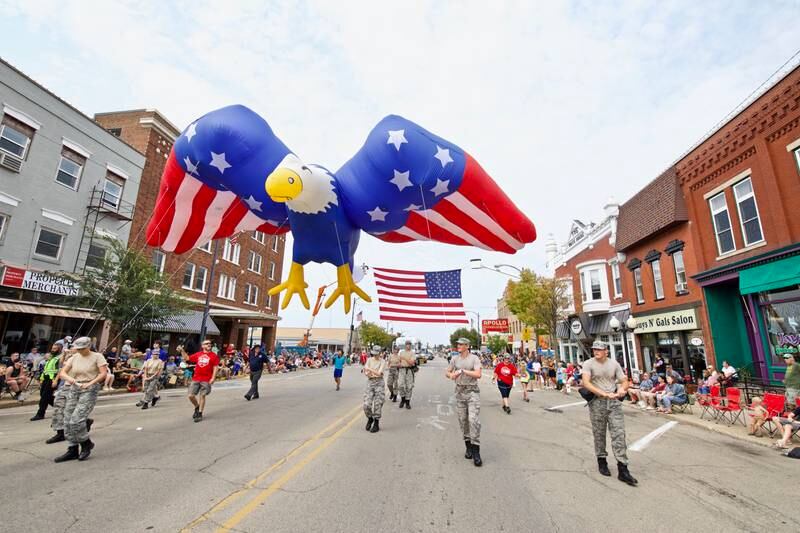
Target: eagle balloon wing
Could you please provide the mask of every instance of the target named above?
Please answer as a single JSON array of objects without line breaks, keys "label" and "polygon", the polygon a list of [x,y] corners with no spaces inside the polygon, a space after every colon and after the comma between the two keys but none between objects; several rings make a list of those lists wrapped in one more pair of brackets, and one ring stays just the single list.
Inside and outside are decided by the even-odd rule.
[{"label": "eagle balloon wing", "polygon": [[435,241],[510,253],[514,253],[536,239],[535,226],[470,155],[454,144],[399,116],[390,115],[378,123],[370,133],[364,145],[336,174],[346,212],[353,223],[368,233],[388,242]]},{"label": "eagle balloon wing", "polygon": [[146,238],[149,245],[180,254],[202,245],[213,239],[228,237],[241,231],[258,230],[272,235],[289,232],[288,215],[285,205],[274,202],[267,196],[264,185],[266,178],[290,151],[275,135],[265,120],[247,107],[235,105],[212,111],[189,125],[175,142],[162,175],[158,198],[146,231]]}]

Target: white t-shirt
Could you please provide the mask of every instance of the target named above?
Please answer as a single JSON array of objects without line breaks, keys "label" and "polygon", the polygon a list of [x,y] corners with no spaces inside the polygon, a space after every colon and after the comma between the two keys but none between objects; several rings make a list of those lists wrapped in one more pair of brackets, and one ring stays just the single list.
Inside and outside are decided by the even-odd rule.
[{"label": "white t-shirt", "polygon": [[722,371],[725,376],[725,377],[729,377],[735,373],[736,373],[736,368],[730,365],[727,367],[722,369]]},{"label": "white t-shirt", "polygon": [[536,361],[532,364],[532,368],[534,372],[540,372],[542,367],[541,363],[537,361]]}]

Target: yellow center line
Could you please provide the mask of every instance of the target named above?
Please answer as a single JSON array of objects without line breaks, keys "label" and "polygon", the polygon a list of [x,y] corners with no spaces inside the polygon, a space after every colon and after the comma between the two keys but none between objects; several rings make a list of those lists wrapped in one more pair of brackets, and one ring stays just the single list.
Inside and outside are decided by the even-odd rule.
[{"label": "yellow center line", "polygon": [[221,500],[207,511],[181,529],[181,533],[186,533],[191,531],[195,527],[209,518],[214,514],[224,509],[260,483],[273,472],[305,449],[341,423],[356,412],[362,410],[362,406],[358,406],[337,419],[322,430],[299,445],[290,452],[257,476],[245,484],[244,487],[233,492]]},{"label": "yellow center line", "polygon": [[363,416],[358,413],[344,426],[327,438],[301,460],[280,477],[259,493],[229,519],[217,529],[217,533],[227,532],[236,526],[272,495],[301,471],[321,453],[344,434],[352,425]]}]

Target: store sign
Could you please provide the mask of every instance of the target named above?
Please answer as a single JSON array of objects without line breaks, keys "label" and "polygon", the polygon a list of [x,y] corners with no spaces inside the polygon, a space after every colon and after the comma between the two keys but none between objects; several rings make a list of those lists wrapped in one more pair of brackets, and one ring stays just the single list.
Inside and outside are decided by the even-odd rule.
[{"label": "store sign", "polygon": [[637,326],[633,333],[639,334],[657,332],[688,330],[700,329],[696,317],[696,310],[690,309],[643,316],[636,316]]},{"label": "store sign", "polygon": [[694,337],[690,339],[690,344],[694,346],[701,346],[704,344],[704,340],[702,338],[698,337]]},{"label": "store sign", "polygon": [[570,326],[571,330],[575,335],[579,335],[582,331],[582,325],[580,321],[576,319],[571,322]]},{"label": "store sign", "polygon": [[800,335],[796,334],[787,334],[779,333],[777,336],[778,344],[775,348],[775,353],[780,356],[787,354],[795,354],[800,352]]},{"label": "store sign", "polygon": [[5,286],[40,292],[69,296],[78,296],[79,292],[79,286],[72,282],[60,278],[47,273],[32,271],[11,267],[6,267],[0,284]]},{"label": "store sign", "polygon": [[509,323],[508,319],[491,319],[489,320],[482,320],[482,333],[486,334],[491,332],[504,333],[509,332]]}]

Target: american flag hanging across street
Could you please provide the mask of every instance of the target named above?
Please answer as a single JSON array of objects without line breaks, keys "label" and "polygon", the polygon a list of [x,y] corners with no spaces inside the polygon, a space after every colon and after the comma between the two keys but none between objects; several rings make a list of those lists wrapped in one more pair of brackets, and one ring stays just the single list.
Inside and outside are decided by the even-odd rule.
[{"label": "american flag hanging across street", "polygon": [[462,300],[461,285],[461,270],[430,272],[410,271],[373,267],[379,302],[380,320],[406,322],[460,324],[468,324]]}]

